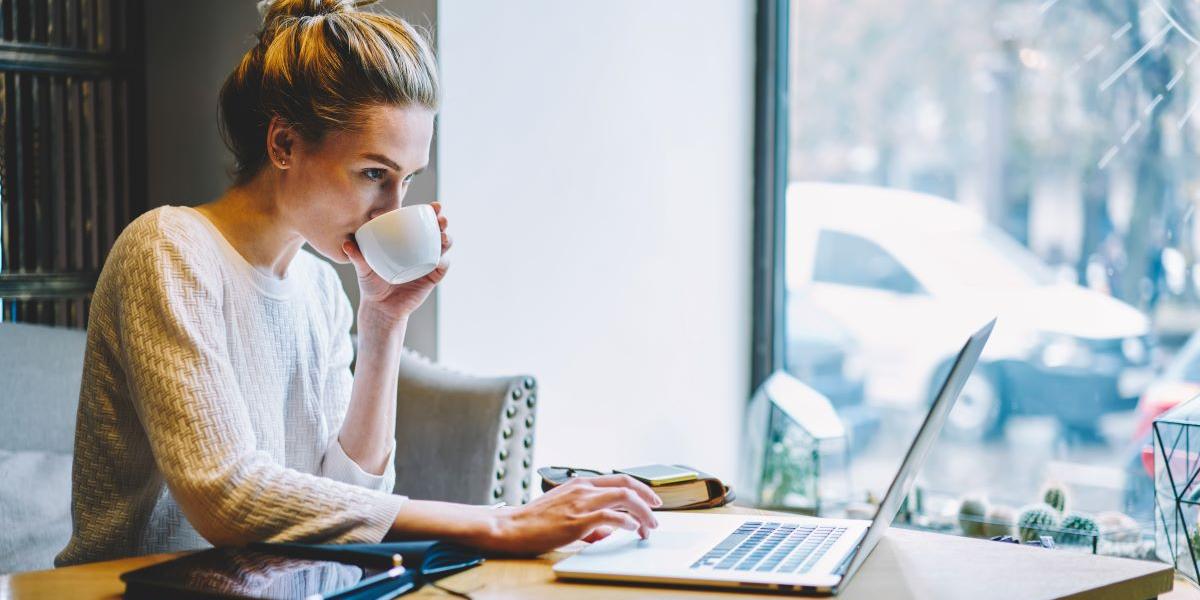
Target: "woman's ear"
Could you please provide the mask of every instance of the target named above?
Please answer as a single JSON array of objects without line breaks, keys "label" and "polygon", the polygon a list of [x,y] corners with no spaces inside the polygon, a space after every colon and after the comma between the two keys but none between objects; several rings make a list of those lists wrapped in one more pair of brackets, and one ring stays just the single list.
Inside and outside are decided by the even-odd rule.
[{"label": "woman's ear", "polygon": [[271,119],[268,126],[267,141],[268,160],[277,168],[282,170],[289,168],[292,162],[298,136],[293,126],[276,116]]}]

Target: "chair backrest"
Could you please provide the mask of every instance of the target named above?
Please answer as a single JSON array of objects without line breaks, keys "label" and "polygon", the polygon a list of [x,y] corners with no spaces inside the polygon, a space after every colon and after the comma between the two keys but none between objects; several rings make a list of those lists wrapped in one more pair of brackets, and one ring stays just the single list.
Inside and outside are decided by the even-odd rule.
[{"label": "chair backrest", "polygon": [[22,451],[27,450],[71,453],[73,449],[76,418],[86,337],[86,331],[18,323],[0,323],[0,416],[0,450]]},{"label": "chair backrest", "polygon": [[534,476],[532,460],[538,387],[536,380],[528,375],[481,377],[457,372],[432,362],[416,353],[407,351],[401,361],[396,430],[396,492],[413,498],[480,504],[502,501],[510,505],[518,505],[530,501]]},{"label": "chair backrest", "polygon": [[71,458],[86,336],[85,331],[17,323],[0,323],[0,573],[50,568],[55,554],[64,547],[71,533],[70,506]]}]

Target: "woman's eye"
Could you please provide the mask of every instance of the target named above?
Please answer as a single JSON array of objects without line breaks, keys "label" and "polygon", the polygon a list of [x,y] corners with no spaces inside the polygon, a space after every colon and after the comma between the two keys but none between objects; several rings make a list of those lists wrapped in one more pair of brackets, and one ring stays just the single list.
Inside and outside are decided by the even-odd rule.
[{"label": "woman's eye", "polygon": [[379,181],[383,179],[385,175],[385,170],[380,168],[369,168],[363,170],[363,175],[368,179],[372,181]]},{"label": "woman's eye", "polygon": [[403,181],[405,184],[409,183],[414,179],[415,175],[415,173],[413,173],[406,176]]}]

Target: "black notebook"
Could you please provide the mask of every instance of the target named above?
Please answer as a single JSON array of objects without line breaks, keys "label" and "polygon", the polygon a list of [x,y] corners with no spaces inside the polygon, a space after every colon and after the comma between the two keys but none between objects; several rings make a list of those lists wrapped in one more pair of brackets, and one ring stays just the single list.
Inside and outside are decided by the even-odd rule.
[{"label": "black notebook", "polygon": [[[395,597],[419,588],[425,583],[483,563],[483,557],[472,550],[449,543],[427,541],[371,544],[323,545],[297,544],[256,544],[243,548],[215,548],[122,574],[121,578],[126,584],[125,598],[230,598],[264,600],[320,597],[341,600],[365,598]],[[405,568],[402,573],[390,564],[393,555],[399,555]]]}]

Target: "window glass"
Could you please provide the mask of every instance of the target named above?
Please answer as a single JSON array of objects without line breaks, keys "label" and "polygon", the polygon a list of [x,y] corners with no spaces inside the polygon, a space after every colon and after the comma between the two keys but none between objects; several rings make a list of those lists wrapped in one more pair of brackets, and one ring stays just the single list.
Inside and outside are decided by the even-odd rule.
[{"label": "window glass", "polygon": [[[1194,211],[1200,193],[1200,4],[1182,0],[792,0],[789,21],[789,133],[786,219],[787,369],[828,398],[843,418],[851,444],[851,505],[883,494],[950,361],[971,332],[996,315],[996,330],[922,474],[913,524],[967,534],[956,515],[964,500],[975,498],[1012,513],[1042,499],[1046,487],[1065,489],[1071,509],[1153,531],[1153,486],[1144,454],[1153,417],[1200,392],[1200,342],[1187,343],[1200,325],[1200,226]],[[1100,550],[1134,556],[1146,549],[1135,544]]]}]

